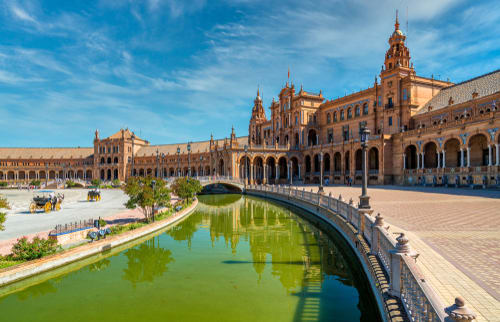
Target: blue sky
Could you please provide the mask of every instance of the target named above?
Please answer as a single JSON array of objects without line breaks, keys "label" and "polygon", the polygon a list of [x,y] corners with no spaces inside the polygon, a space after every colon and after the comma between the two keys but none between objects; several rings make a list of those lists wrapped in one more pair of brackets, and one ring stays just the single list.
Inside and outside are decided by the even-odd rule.
[{"label": "blue sky", "polygon": [[233,0],[79,0],[70,1],[50,0],[1,0],[0,8],[0,146],[92,146],[93,131],[98,128],[104,137],[122,128],[130,128],[154,144],[208,139],[212,133],[219,138],[228,136],[233,124],[238,135],[246,135],[256,87],[260,85],[266,107],[286,82],[288,66],[297,88],[303,83],[305,90],[317,92],[321,89],[328,100],[371,86],[382,65],[389,37],[393,29],[395,10],[399,8],[401,27],[405,33],[406,7],[409,22],[408,43],[417,74],[459,82],[500,68],[500,1],[421,0],[417,1],[362,0],[346,1],[324,0],[315,1]]}]

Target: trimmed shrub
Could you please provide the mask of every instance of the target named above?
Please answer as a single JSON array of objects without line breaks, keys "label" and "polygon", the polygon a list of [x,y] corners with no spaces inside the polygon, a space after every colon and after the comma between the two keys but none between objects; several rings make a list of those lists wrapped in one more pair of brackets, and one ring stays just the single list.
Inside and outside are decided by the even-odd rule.
[{"label": "trimmed shrub", "polygon": [[32,180],[30,183],[30,185],[38,187],[40,187],[41,183],[41,181],[39,180]]},{"label": "trimmed shrub", "polygon": [[9,184],[5,181],[0,181],[0,187],[7,187],[8,185]]},{"label": "trimmed shrub", "polygon": [[82,184],[75,182],[71,180],[68,180],[66,183],[67,188],[82,188],[83,186]]},{"label": "trimmed shrub", "polygon": [[91,179],[91,183],[94,187],[95,186],[99,187],[101,184],[101,180],[97,179],[93,179],[92,181]]},{"label": "trimmed shrub", "polygon": [[40,258],[48,255],[53,254],[61,248],[58,245],[56,240],[39,238],[37,235],[32,241],[28,241],[27,237],[23,237],[17,240],[16,244],[13,245],[12,250],[12,258],[15,260],[32,260]]}]

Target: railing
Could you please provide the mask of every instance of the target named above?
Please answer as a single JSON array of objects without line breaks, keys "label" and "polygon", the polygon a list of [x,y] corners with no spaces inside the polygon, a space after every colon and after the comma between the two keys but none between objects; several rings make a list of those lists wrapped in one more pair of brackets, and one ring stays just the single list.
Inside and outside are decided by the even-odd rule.
[{"label": "railing", "polygon": [[94,227],[94,220],[92,219],[87,219],[89,220],[85,220],[78,222],[74,222],[69,224],[59,225],[56,226],[55,229],[49,232],[49,236],[55,236],[69,233]]},{"label": "railing", "polygon": [[[379,215],[374,218],[364,211],[357,208],[353,203],[352,199],[348,202],[344,201],[341,196],[337,198],[315,192],[290,188],[285,186],[261,185],[249,185],[246,190],[268,193],[272,193],[285,196],[289,199],[294,199],[317,206],[330,211],[330,215],[322,217],[339,228],[332,217],[340,216],[356,230],[357,236],[361,236],[370,247],[370,253],[375,255],[379,260],[390,282],[389,295],[399,297],[408,316],[411,321],[444,321],[447,316],[444,306],[434,290],[426,283],[423,275],[416,265],[417,254],[410,249],[407,238],[402,234],[396,239],[388,232],[388,228],[383,228],[383,218]],[[361,257],[368,261],[366,254]],[[388,308],[385,308],[387,314],[389,314]]]}]

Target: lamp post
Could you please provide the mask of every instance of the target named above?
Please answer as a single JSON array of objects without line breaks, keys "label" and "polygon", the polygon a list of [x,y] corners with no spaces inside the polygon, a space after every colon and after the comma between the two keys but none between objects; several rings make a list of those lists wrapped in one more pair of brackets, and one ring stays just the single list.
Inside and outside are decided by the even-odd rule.
[{"label": "lamp post", "polygon": [[177,148],[178,162],[178,167],[177,176],[180,177],[180,147]]},{"label": "lamp post", "polygon": [[360,197],[360,201],[359,208],[362,209],[370,209],[369,198],[370,198],[367,194],[367,156],[368,138],[370,134],[370,130],[365,127],[360,129],[360,138],[362,150],[362,193]]},{"label": "lamp post", "polygon": [[161,171],[162,175],[161,178],[164,179],[165,177],[165,173],[164,169],[165,170],[164,166],[165,160],[165,155],[163,152],[161,155],[161,161],[162,159],[161,166]]},{"label": "lamp post", "polygon": [[46,178],[45,182],[46,181],[45,189],[47,189],[48,183],[48,163],[45,163],[46,172],[45,173],[45,180]]},{"label": "lamp post", "polygon": [[203,160],[203,156],[200,156],[200,167],[197,174],[198,174],[199,177],[200,175],[200,173],[199,173],[201,169],[201,172],[203,172],[202,162]]},{"label": "lamp post", "polygon": [[161,177],[159,175],[159,151],[157,148],[156,153],[156,176],[157,178]]},{"label": "lamp post", "polygon": [[190,158],[191,146],[189,141],[187,145],[188,157],[188,177],[191,177],[191,171],[190,162]]},{"label": "lamp post", "polygon": [[247,181],[248,175],[247,176],[248,168],[248,146],[246,145],[244,146],[245,156],[245,165],[244,182],[244,189],[246,190]]},{"label": "lamp post", "polygon": [[323,193],[324,192],[323,185],[323,153],[321,150],[320,155],[320,185],[318,191],[319,193]]},{"label": "lamp post", "polygon": [[132,134],[131,138],[132,142],[132,151],[131,168],[131,176],[135,176],[134,171],[134,146],[135,134]]},{"label": "lamp post", "polygon": [[156,181],[154,180],[151,181],[151,185],[153,192],[153,198],[152,213],[153,223],[155,220],[155,204],[154,200],[155,196],[155,191]]}]

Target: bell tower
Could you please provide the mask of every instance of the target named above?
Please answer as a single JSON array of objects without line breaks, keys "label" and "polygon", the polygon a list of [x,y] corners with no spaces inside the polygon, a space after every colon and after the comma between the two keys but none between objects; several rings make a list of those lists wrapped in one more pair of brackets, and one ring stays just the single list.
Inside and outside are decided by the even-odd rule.
[{"label": "bell tower", "polygon": [[261,131],[261,124],[267,121],[263,104],[262,100],[260,96],[260,89],[257,90],[257,95],[254,101],[254,105],[252,109],[252,115],[250,120],[249,129],[249,144],[254,144],[258,145],[262,144]]},{"label": "bell tower", "polygon": [[413,68],[410,63],[411,56],[408,48],[407,48],[405,43],[406,37],[403,33],[399,28],[400,27],[398,19],[398,13],[396,10],[396,16],[395,27],[394,31],[388,41],[390,46],[386,53],[385,58],[384,67],[385,71],[392,71],[399,68],[409,71],[414,69]]}]

